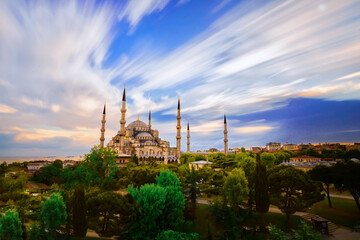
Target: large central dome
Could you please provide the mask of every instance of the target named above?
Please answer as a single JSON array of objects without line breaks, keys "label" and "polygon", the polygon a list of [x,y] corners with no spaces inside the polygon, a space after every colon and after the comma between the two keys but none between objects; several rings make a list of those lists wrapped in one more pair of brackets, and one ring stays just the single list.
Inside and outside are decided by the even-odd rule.
[{"label": "large central dome", "polygon": [[148,127],[148,125],[142,121],[138,120],[136,121],[134,121],[129,124],[128,127],[133,127],[131,128],[138,127],[146,127],[144,128]]}]

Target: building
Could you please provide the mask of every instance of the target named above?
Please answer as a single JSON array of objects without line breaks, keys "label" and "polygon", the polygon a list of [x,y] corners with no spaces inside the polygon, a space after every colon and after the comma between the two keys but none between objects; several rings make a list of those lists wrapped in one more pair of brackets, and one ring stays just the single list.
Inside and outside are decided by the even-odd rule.
[{"label": "building", "polygon": [[[177,147],[170,147],[169,141],[159,138],[159,132],[157,129],[153,129],[151,125],[151,111],[149,114],[148,124],[147,124],[139,119],[131,122],[125,127],[126,121],[125,115],[126,111],[126,99],[125,88],[124,88],[121,112],[120,129],[117,134],[109,142],[107,146],[118,153],[119,157],[117,163],[123,164],[129,161],[132,155],[136,155],[139,159],[139,163],[147,160],[154,159],[158,162],[163,163],[178,163],[180,156],[180,142],[181,138],[180,131],[181,128],[180,123],[181,116],[180,115],[180,99],[178,99],[177,120],[177,137],[176,135],[177,143]],[[103,145],[105,128],[105,118],[106,110],[105,105],[104,107],[100,141],[100,146]]]},{"label": "building", "polygon": [[39,170],[42,167],[47,166],[51,164],[51,162],[47,161],[33,161],[35,162],[31,162],[27,164],[27,170],[30,171],[34,172]]},{"label": "building", "polygon": [[302,170],[307,171],[314,167],[318,165],[322,165],[329,166],[333,165],[337,162],[335,161],[325,161],[325,159],[317,158],[319,157],[305,156],[297,156],[299,157],[294,157],[290,158],[289,162],[283,162],[282,165],[286,165],[293,166],[297,168]]},{"label": "building", "polygon": [[294,157],[290,158],[289,162],[292,163],[298,162],[301,163],[305,163],[320,162],[321,160],[321,158],[309,156],[297,156],[299,157]]},{"label": "building", "polygon": [[198,170],[203,167],[207,165],[211,165],[212,163],[212,162],[201,160],[203,161],[190,162],[189,164],[189,168],[191,169]]},{"label": "building", "polygon": [[261,147],[252,147],[251,146],[250,151],[257,153],[262,151],[264,149]]},{"label": "building", "polygon": [[281,143],[274,142],[270,142],[266,144],[266,150],[269,151],[279,151],[281,148]]},{"label": "building", "polygon": [[296,144],[286,144],[282,146],[282,149],[285,150],[291,151],[295,151],[299,150],[299,146]]}]

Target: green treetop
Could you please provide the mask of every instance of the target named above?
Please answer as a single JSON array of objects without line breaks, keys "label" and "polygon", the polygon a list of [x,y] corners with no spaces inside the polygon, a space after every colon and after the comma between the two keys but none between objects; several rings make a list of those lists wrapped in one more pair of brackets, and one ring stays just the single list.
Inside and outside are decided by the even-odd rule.
[{"label": "green treetop", "polygon": [[41,222],[44,227],[44,228],[48,230],[50,235],[54,238],[55,236],[56,230],[60,229],[61,225],[65,224],[67,216],[66,211],[66,207],[60,194],[54,194],[51,194],[50,198],[45,201],[42,207],[40,214]]},{"label": "green treetop", "polygon": [[0,239],[18,240],[22,239],[22,230],[21,226],[22,226],[18,213],[14,210],[7,210],[5,215],[1,215],[0,220]]}]

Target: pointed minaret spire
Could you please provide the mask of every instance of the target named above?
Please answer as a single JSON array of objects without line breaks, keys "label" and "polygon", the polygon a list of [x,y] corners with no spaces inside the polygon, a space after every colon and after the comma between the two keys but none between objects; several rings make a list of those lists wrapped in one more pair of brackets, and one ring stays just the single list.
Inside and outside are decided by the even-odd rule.
[{"label": "pointed minaret spire", "polygon": [[151,110],[149,110],[149,125],[148,123],[149,126],[150,131],[151,129]]},{"label": "pointed minaret spire", "polygon": [[228,134],[227,127],[226,114],[224,114],[224,152],[226,156],[228,153],[228,145],[227,132]]},{"label": "pointed minaret spire", "polygon": [[187,152],[190,152],[190,132],[189,123],[188,121],[187,128]]},{"label": "pointed minaret spire", "polygon": [[126,94],[125,85],[124,88],[122,101],[125,101],[126,103]]},{"label": "pointed minaret spire", "polygon": [[105,121],[106,113],[106,102],[104,105],[103,113],[102,122],[101,120],[102,125],[101,130],[100,145],[101,148],[105,147],[104,146],[105,136],[104,138],[105,131],[105,127],[106,119]]},{"label": "pointed minaret spire", "polygon": [[126,136],[125,127],[126,122],[125,118],[125,114],[127,110],[126,109],[126,94],[125,85],[124,88],[122,102],[122,106],[120,111],[121,111],[120,129],[118,133],[120,137],[119,142],[119,148],[118,153],[121,154],[123,153],[124,142],[125,134]]},{"label": "pointed minaret spire", "polygon": [[179,162],[181,152],[180,151],[181,135],[181,126],[180,119],[181,121],[180,110],[180,97],[178,97],[178,101],[177,118],[176,116],[177,120],[177,127],[176,125],[177,131],[177,137],[176,135],[177,143],[177,154],[176,154]]}]

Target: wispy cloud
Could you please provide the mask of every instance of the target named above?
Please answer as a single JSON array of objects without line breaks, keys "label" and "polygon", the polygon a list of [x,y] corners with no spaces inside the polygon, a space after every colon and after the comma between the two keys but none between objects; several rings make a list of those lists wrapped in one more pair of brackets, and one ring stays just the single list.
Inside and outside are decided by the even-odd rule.
[{"label": "wispy cloud", "polygon": [[2,104],[0,104],[0,113],[13,113],[17,112],[17,110],[9,106]]},{"label": "wispy cloud", "polygon": [[248,126],[244,127],[234,128],[234,131],[238,133],[244,133],[248,134],[257,133],[261,133],[266,132],[275,128],[272,127],[270,126]]},{"label": "wispy cloud", "polygon": [[[277,108],[284,105],[289,98],[301,96],[341,100],[360,98],[359,68],[360,64],[360,33],[356,30],[360,24],[359,12],[360,2],[355,0],[341,1],[268,1],[264,6],[262,1],[244,1],[226,13],[203,32],[170,52],[155,50],[151,52],[138,47],[139,56],[131,56],[121,52],[119,58],[109,62],[113,41],[118,35],[116,24],[120,21],[128,21],[132,32],[145,16],[163,11],[171,4],[170,0],[130,1],[116,4],[75,1],[42,2],[21,1],[0,1],[0,112],[13,114],[2,114],[0,131],[4,132],[12,126],[19,126],[18,131],[11,132],[21,139],[47,140],[51,136],[76,139],[81,142],[86,142],[79,135],[90,136],[94,144],[98,142],[98,129],[102,104],[106,100],[108,104],[107,139],[111,137],[110,132],[119,128],[121,89],[112,83],[114,79],[127,83],[128,101],[127,121],[130,122],[134,115],[146,113],[151,105],[153,112],[171,116],[175,114],[177,95],[181,96],[183,119],[189,120],[193,134],[206,135],[198,138],[198,146],[202,146],[200,142],[217,145],[221,144],[222,115],[225,110],[230,117]],[[267,124],[243,123],[233,125],[238,133],[266,132],[271,130]],[[170,137],[175,135],[176,119],[163,121],[158,115],[157,124],[160,133]],[[80,126],[94,133],[75,129]],[[54,130],[47,130],[42,126],[51,126]]]},{"label": "wispy cloud", "polygon": [[150,14],[154,12],[158,12],[162,10],[163,10],[170,1],[171,0],[129,0],[126,6],[124,11],[119,15],[120,20],[124,17],[127,19],[132,27],[133,28],[138,24],[143,17]]}]

